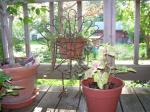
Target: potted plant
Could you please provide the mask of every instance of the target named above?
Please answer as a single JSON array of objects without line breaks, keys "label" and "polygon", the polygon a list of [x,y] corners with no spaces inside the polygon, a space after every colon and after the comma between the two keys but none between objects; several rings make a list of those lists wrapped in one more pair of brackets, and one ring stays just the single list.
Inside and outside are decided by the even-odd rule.
[{"label": "potted plant", "polygon": [[63,32],[60,32],[59,35],[56,40],[56,46],[58,46],[58,50],[61,57],[61,58],[66,59],[77,59],[81,58],[81,57],[83,53],[84,48],[87,43],[89,39],[88,40],[89,34],[91,37],[91,34],[89,33],[91,30],[92,25],[92,21],[86,20],[83,19],[82,23],[81,23],[80,27],[77,27],[77,21],[81,18],[83,17],[77,17],[77,13],[74,9],[70,9],[69,11],[64,14],[67,16],[63,17]]},{"label": "potted plant", "polygon": [[[63,18],[63,25],[58,25],[59,20],[55,19],[53,21],[54,24],[50,24],[50,27],[46,25],[47,27],[45,28],[46,32],[40,33],[44,38],[48,44],[48,46],[52,45],[51,47],[55,49],[58,54],[59,54],[61,58],[66,59],[77,59],[81,58],[81,57],[83,53],[84,48],[87,43],[89,39],[88,38],[92,35],[88,32],[92,32],[91,29],[92,25],[92,21],[87,20],[83,20],[83,21],[80,26],[80,28],[78,27],[77,26],[78,23],[77,23],[80,18],[83,18],[77,16],[77,12],[73,9],[68,10],[70,11],[64,12],[64,15],[66,15],[60,18]],[[51,32],[49,28],[51,27],[54,27],[54,32]],[[39,32],[41,31],[39,30],[38,30]],[[53,45],[54,44],[56,45]]]},{"label": "potted plant", "polygon": [[9,95],[13,95],[14,96],[18,95],[18,90],[19,90],[24,88],[18,86],[14,86],[11,82],[11,77],[5,74],[1,68],[0,70],[0,112],[2,110],[1,105],[2,107],[1,103],[2,105],[2,100],[5,96]]},{"label": "potted plant", "polygon": [[3,98],[2,102],[3,108],[10,109],[15,109],[24,107],[29,105],[33,102],[37,95],[37,93],[35,85],[36,75],[39,64],[35,64],[35,62],[33,65],[27,66],[22,66],[10,68],[7,68],[3,69],[3,72],[8,76],[12,77],[12,79],[11,83],[14,85],[23,87],[25,89],[23,89],[19,91],[19,95],[15,96],[13,96],[7,95],[7,96]]},{"label": "potted plant", "polygon": [[119,68],[115,66],[112,62],[114,61],[114,55],[111,55],[113,54],[108,51],[111,51],[107,48],[111,48],[106,46],[105,46],[102,55],[103,53],[102,59],[99,65],[97,65],[86,72],[86,74],[91,75],[92,75],[91,77],[86,79],[82,80],[81,84],[83,89],[83,93],[85,96],[87,102],[88,112],[116,112],[116,110],[120,94],[124,85],[124,82],[120,79],[119,79],[115,77],[111,75],[117,73],[118,73],[123,70],[121,69],[127,69],[123,71],[126,72],[132,71],[135,72],[133,69],[130,69],[122,67]]},{"label": "potted plant", "polygon": [[59,48],[59,53],[61,57],[61,58],[66,59],[77,59],[81,58],[85,44],[86,44],[86,40],[82,37],[84,36],[81,36],[77,35],[79,36],[75,36],[73,37],[72,35],[71,39],[69,36],[62,36],[58,38],[57,37],[56,44]]}]

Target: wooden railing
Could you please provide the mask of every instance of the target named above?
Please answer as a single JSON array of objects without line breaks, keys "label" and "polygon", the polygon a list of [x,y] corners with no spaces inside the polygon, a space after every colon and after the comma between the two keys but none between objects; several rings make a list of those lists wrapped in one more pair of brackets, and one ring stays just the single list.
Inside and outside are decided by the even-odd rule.
[{"label": "wooden railing", "polygon": [[[37,78],[42,79],[61,79],[62,77],[62,72],[64,72],[64,77],[65,79],[69,79],[69,74],[65,74],[65,72],[68,72],[65,70],[68,70],[68,66],[66,65],[61,65],[59,68],[59,70],[54,70],[54,72],[51,68],[51,65],[49,64],[40,64],[40,66],[38,70],[38,74]],[[135,73],[119,74],[116,76],[124,80],[150,80],[150,65],[128,65],[126,66],[133,67],[136,71],[136,73]],[[74,71],[74,67],[73,70],[71,71]]]},{"label": "wooden railing", "polygon": [[[115,0],[104,0],[104,38],[105,42],[110,42],[110,39],[112,43],[115,43],[115,7]],[[140,0],[135,0],[135,24],[134,37],[135,35],[134,42],[134,46],[135,44],[134,51],[134,64],[138,65],[139,55],[139,43],[140,25]],[[99,0],[35,0],[34,3],[45,3],[45,2],[49,3],[49,7],[50,11],[49,10],[50,19],[50,23],[53,24],[54,12],[54,2],[58,2],[58,4],[62,4],[58,6],[59,8],[57,9],[63,9],[62,3],[65,2],[76,1],[77,3],[77,11],[78,17],[82,16],[82,1],[101,1]],[[26,24],[24,26],[24,33],[26,49],[26,55],[29,56],[31,51],[30,49],[29,36],[29,26],[30,25]],[[11,53],[13,53],[13,49],[10,49],[14,47],[12,47],[12,42],[10,41],[7,48],[4,49],[5,57],[10,59],[12,58],[7,56],[9,53],[11,57]],[[4,27],[7,25],[3,25],[3,27],[4,31],[2,32],[3,36],[3,39],[12,38],[7,35],[8,27]],[[28,17],[28,4],[25,4],[23,5],[24,17]],[[7,19],[4,18],[8,18],[7,14],[3,15],[1,15],[3,19],[1,19],[2,24],[7,22]],[[78,22],[78,27],[80,27],[82,20],[83,19],[79,19]],[[7,7],[7,3],[4,7],[5,10],[2,12],[6,12]],[[4,47],[6,45],[8,44],[5,42],[3,42]],[[63,12],[63,10],[60,10],[60,14],[64,13]],[[55,28],[51,27],[51,31],[54,31],[54,29]],[[7,49],[10,48],[9,51],[8,53]],[[0,3],[1,6],[4,3]]]}]

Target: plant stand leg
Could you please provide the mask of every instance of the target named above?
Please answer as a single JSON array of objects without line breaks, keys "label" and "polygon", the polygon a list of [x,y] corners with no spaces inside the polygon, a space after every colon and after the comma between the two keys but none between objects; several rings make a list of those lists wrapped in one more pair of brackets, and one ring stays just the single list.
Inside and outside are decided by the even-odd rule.
[{"label": "plant stand leg", "polygon": [[72,77],[72,60],[70,58],[69,63],[69,70],[70,80]]},{"label": "plant stand leg", "polygon": [[64,79],[64,73],[62,71],[62,90],[58,97],[61,97],[67,94],[67,89],[65,88]]}]

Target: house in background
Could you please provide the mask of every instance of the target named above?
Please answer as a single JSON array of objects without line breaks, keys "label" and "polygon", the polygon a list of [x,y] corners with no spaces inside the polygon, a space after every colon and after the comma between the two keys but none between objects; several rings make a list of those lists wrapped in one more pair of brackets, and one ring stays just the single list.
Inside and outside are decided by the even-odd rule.
[{"label": "house in background", "polygon": [[[116,22],[116,42],[119,43],[128,43],[128,38],[129,40],[128,36],[128,33],[127,32],[123,30],[123,26],[121,21],[117,21],[119,22]],[[104,23],[105,22],[95,22],[95,29],[97,30],[95,35],[100,37],[101,41],[103,37]]]}]

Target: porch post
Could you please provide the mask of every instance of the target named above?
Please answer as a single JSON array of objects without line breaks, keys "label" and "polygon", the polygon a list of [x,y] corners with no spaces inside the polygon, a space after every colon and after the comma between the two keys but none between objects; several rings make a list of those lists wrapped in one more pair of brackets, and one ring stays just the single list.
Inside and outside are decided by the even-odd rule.
[{"label": "porch post", "polygon": [[[49,13],[50,25],[50,32],[55,32],[55,27],[52,25],[56,24],[54,22],[54,2],[49,2],[49,11],[50,9]],[[51,56],[52,70],[56,69],[55,68],[56,60],[56,43],[54,42],[50,43],[52,44],[52,49]]]},{"label": "porch post", "polygon": [[8,14],[7,11],[7,4],[6,2],[2,2],[1,6],[2,10],[2,12],[1,12],[3,17],[2,18],[2,38],[4,49],[4,53],[8,53],[4,55],[6,56],[4,57],[8,58],[8,61],[10,65],[13,65],[14,63],[13,47],[12,38],[12,34],[11,36],[12,32],[12,24],[13,18],[10,17],[10,19]]},{"label": "porch post", "polygon": [[[29,57],[31,53],[30,46],[30,38],[29,31],[29,27],[28,23],[24,23],[24,30],[25,42],[26,56]],[[27,4],[23,4],[23,10],[24,18],[28,18],[28,8]]]},{"label": "porch post", "polygon": [[116,30],[115,26],[116,22],[115,24],[115,0],[103,0],[104,4],[104,35],[103,42],[105,43],[109,43],[113,45],[114,43],[115,45],[116,37],[115,31],[116,32],[115,28]]},{"label": "porch post", "polygon": [[58,11],[59,25],[59,30],[58,28],[59,33],[63,33],[63,1],[59,1],[58,4]]},{"label": "porch post", "polygon": [[77,18],[78,22],[77,20],[78,24],[77,22],[78,28],[78,32],[82,30],[81,28],[82,22],[82,1],[77,1]]},{"label": "porch post", "polygon": [[139,56],[139,45],[140,31],[140,0],[135,0],[135,17],[134,32],[134,64],[138,64]]},{"label": "porch post", "polygon": [[13,28],[13,23],[14,17],[10,15],[9,18],[9,23],[8,28],[9,26],[8,31],[9,29],[8,33],[9,32],[8,40],[8,44],[9,56],[9,63],[12,65],[15,63],[13,49],[13,31],[12,26]]},{"label": "porch post", "polygon": [[0,16],[1,24],[2,28],[1,26],[1,31],[2,35],[1,33],[2,37],[2,41],[4,54],[4,58],[7,59],[9,58],[8,48],[7,35],[5,34],[7,34],[5,30],[5,26],[6,27],[4,20],[5,21],[6,12],[6,8],[4,8],[4,3],[2,3],[4,2],[0,3],[0,9],[1,7]]},{"label": "porch post", "polygon": [[49,10],[50,23],[50,31],[53,32],[54,32],[54,25],[53,27],[54,23],[54,2],[49,2],[49,8],[50,12]]}]

